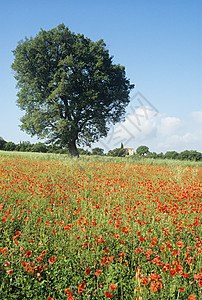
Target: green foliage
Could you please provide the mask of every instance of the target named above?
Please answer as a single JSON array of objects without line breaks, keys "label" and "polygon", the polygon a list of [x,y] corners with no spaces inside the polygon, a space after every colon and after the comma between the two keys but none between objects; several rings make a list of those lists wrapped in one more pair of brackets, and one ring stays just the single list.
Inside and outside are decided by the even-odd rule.
[{"label": "green foliage", "polygon": [[79,155],[91,155],[91,152],[89,150],[81,149],[83,148],[78,148]]},{"label": "green foliage", "polygon": [[95,155],[104,155],[104,149],[97,147],[93,149],[92,150],[92,154]]},{"label": "green foliage", "polygon": [[44,153],[48,151],[47,150],[46,146],[42,143],[39,142],[39,143],[34,144],[31,149],[32,152],[40,152]]},{"label": "green foliage", "polygon": [[147,154],[149,152],[149,148],[146,146],[140,146],[136,149],[136,153],[139,155],[143,155],[142,156]]},{"label": "green foliage", "polygon": [[109,156],[118,157],[124,157],[125,155],[125,149],[121,148],[116,148],[114,149],[109,151],[107,155]]},{"label": "green foliage", "polygon": [[179,154],[179,159],[181,160],[185,160],[200,161],[202,160],[202,153],[195,151],[191,150],[191,151],[186,150],[180,153]]},{"label": "green foliage", "polygon": [[147,158],[151,158],[156,159],[157,157],[157,153],[155,152],[148,152],[146,155]]},{"label": "green foliage", "polygon": [[3,150],[6,143],[6,141],[2,138],[0,136],[0,150]]},{"label": "green foliage", "polygon": [[129,102],[129,94],[133,86],[126,77],[124,66],[114,65],[103,40],[94,42],[80,34],[72,33],[63,23],[57,27],[49,31],[41,30],[36,37],[20,41],[13,53],[15,58],[11,68],[15,71],[15,78],[19,89],[17,103],[21,110],[25,111],[25,115],[21,119],[21,129],[25,131],[32,136],[36,135],[40,138],[48,138],[49,142],[57,143],[63,146],[67,145],[71,155],[78,155],[76,145],[84,143],[88,145],[102,137],[106,136],[109,129],[109,125],[121,121],[125,112],[125,108]]},{"label": "green foliage", "polygon": [[165,158],[172,159],[178,159],[179,157],[177,152],[175,151],[167,151],[164,156]]},{"label": "green foliage", "polygon": [[11,142],[6,142],[8,143],[4,144],[4,150],[9,151],[13,151],[17,148],[16,147],[15,143]]}]

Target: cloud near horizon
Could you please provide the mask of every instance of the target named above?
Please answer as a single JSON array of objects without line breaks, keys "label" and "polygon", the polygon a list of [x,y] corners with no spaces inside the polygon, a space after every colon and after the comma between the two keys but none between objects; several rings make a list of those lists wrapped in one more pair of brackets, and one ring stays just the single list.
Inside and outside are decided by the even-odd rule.
[{"label": "cloud near horizon", "polygon": [[186,150],[196,150],[202,153],[202,111],[193,111],[184,120],[174,116],[167,116],[153,111],[150,107],[143,106],[136,109],[136,110],[126,116],[125,121],[121,123],[115,128],[111,129],[107,138],[101,140],[95,145],[103,148],[107,151],[119,147],[122,142],[126,146],[136,148],[141,145],[147,145],[151,152],[163,152],[175,150],[175,151],[180,152]]}]

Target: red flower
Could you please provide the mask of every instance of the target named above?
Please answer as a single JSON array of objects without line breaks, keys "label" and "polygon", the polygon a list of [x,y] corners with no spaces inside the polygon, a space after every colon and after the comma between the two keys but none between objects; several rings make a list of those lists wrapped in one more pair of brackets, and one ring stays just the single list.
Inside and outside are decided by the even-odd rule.
[{"label": "red flower", "polygon": [[28,264],[26,262],[22,262],[22,266],[23,268],[27,267]]},{"label": "red flower", "polygon": [[185,245],[183,242],[179,241],[176,243],[177,246],[183,248]]},{"label": "red flower", "polygon": [[105,295],[107,298],[113,298],[113,294],[108,292],[106,292]]},{"label": "red flower", "polygon": [[175,269],[171,269],[170,271],[170,275],[173,276],[176,274],[176,270]]},{"label": "red flower", "polygon": [[13,272],[13,270],[8,270],[6,271],[10,276]]},{"label": "red flower", "polygon": [[194,295],[190,295],[187,300],[196,300],[196,296]]},{"label": "red flower", "polygon": [[84,289],[83,288],[79,288],[78,290],[78,294],[80,294],[84,292]]},{"label": "red flower", "polygon": [[79,283],[78,286],[80,288],[85,289],[86,285],[85,283]]},{"label": "red flower", "polygon": [[116,284],[112,284],[108,287],[112,290],[114,290],[118,287],[117,286]]},{"label": "red flower", "polygon": [[101,272],[103,271],[96,269],[95,275],[97,276],[101,274],[99,273],[103,273]]},{"label": "red flower", "polygon": [[157,287],[156,283],[152,282],[151,283],[150,290],[154,292],[156,292],[158,290]]},{"label": "red flower", "polygon": [[27,257],[31,257],[32,256],[32,252],[31,251],[27,251],[26,254]]},{"label": "red flower", "polygon": [[179,288],[180,293],[181,292],[185,292],[185,288],[183,287],[181,288]]},{"label": "red flower", "polygon": [[90,269],[88,267],[85,271],[86,275],[89,275],[90,273]]},{"label": "red flower", "polygon": [[49,264],[54,264],[56,261],[57,257],[54,256],[48,259]]},{"label": "red flower", "polygon": [[146,277],[143,277],[141,281],[142,286],[143,285],[147,285],[149,281],[150,280]]}]

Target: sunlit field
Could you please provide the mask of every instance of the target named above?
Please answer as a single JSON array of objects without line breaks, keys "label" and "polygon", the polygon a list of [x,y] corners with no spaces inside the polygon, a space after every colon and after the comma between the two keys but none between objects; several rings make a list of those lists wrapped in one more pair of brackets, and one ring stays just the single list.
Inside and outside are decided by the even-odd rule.
[{"label": "sunlit field", "polygon": [[133,162],[129,160],[116,161],[109,158],[81,158],[77,160],[70,160],[67,156],[53,157],[45,155],[26,154],[6,155],[3,151],[0,155],[0,208],[1,212],[0,225],[0,299],[33,299],[37,300],[84,299],[129,299],[133,300],[160,299],[201,299],[202,276],[201,253],[201,224],[202,168],[195,165],[185,166],[173,162],[167,165],[163,164]]}]

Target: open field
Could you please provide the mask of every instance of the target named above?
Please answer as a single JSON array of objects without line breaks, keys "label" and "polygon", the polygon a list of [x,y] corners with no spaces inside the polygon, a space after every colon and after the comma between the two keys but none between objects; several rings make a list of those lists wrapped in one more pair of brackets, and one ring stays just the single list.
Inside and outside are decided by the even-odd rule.
[{"label": "open field", "polygon": [[39,300],[82,299],[135,299],[139,300],[154,299],[200,299],[202,282],[201,247],[201,221],[202,171],[200,163],[148,160],[131,162],[132,158],[82,157],[77,160],[71,160],[65,155],[7,152],[0,151],[0,205],[1,211],[0,226],[1,230],[0,241],[0,299],[32,299]]}]

